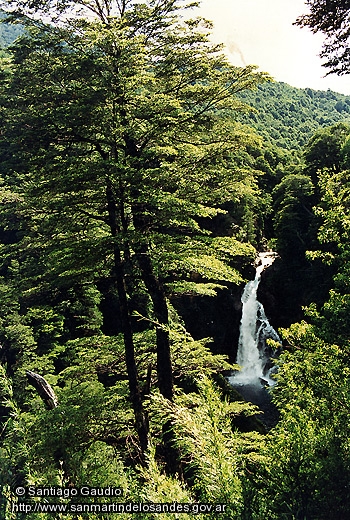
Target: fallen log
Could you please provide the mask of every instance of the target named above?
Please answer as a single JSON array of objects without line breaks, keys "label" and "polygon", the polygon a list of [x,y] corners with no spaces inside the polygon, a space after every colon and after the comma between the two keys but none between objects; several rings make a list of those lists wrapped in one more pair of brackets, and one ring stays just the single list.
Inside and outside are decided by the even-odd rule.
[{"label": "fallen log", "polygon": [[39,395],[42,399],[49,410],[56,408],[58,405],[58,401],[56,396],[52,388],[48,382],[41,376],[33,372],[28,370],[26,374],[29,384],[33,386],[37,391]]}]

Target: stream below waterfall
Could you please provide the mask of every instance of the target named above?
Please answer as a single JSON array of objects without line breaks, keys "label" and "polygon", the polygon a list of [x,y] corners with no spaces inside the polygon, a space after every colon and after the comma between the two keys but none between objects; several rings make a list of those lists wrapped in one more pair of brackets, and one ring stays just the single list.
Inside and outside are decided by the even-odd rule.
[{"label": "stream below waterfall", "polygon": [[[265,387],[272,387],[275,383],[273,376],[276,369],[270,359],[276,356],[276,352],[281,345],[281,341],[277,333],[267,319],[263,306],[257,299],[257,292],[263,270],[272,265],[277,255],[273,252],[259,253],[255,278],[247,283],[242,295],[242,313],[236,363],[242,368],[227,379],[229,383],[247,400],[259,406],[265,412],[264,408],[268,407],[270,400]],[[270,347],[268,340],[275,341],[274,347]]]}]

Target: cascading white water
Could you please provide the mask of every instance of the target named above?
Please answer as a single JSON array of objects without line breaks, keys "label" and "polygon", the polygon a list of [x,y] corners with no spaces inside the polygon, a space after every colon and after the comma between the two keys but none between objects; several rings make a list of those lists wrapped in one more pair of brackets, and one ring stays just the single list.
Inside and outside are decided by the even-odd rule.
[{"label": "cascading white water", "polygon": [[257,292],[263,270],[272,264],[276,257],[275,253],[260,253],[259,257],[261,264],[257,267],[255,279],[247,283],[241,299],[243,305],[238,348],[237,355],[237,363],[242,369],[230,379],[232,384],[244,384],[253,385],[257,384],[261,385],[262,381],[270,386],[274,384],[266,367],[269,357],[266,353],[267,348],[266,343],[266,339],[270,338],[281,343],[280,339],[277,333],[270,324],[265,314],[263,306],[257,299]]}]

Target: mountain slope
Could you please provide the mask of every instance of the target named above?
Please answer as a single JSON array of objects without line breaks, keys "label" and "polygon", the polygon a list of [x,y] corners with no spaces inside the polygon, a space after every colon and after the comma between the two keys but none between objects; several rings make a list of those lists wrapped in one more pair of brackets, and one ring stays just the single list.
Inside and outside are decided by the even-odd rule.
[{"label": "mountain slope", "polygon": [[2,21],[6,15],[5,13],[0,10],[0,45],[0,49],[4,49],[13,43],[13,42],[19,35],[23,33],[23,26],[18,24],[11,24],[3,22]]},{"label": "mountain slope", "polygon": [[243,115],[241,121],[254,127],[266,140],[279,147],[298,150],[303,147],[317,130],[321,127],[330,126],[339,121],[350,122],[350,97],[331,91],[319,91],[308,88],[300,89],[281,82],[270,83],[259,86],[256,91],[248,91],[240,93],[240,98],[245,102],[257,110],[251,113]]}]

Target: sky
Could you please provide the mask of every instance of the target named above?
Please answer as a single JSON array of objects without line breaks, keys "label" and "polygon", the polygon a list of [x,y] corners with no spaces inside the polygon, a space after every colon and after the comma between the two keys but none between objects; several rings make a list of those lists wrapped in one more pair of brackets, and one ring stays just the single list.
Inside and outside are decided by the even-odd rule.
[{"label": "sky", "polygon": [[298,16],[307,12],[304,0],[202,0],[200,9],[196,9],[195,12],[214,22],[213,40],[226,44],[228,57],[233,64],[241,66],[251,64],[258,65],[260,70],[268,72],[278,81],[282,81],[296,87],[303,88],[309,87],[314,89],[325,90],[329,88],[334,91],[350,95],[350,75],[340,77],[333,75],[325,77],[326,71],[321,65],[322,61],[318,55],[322,47],[323,36],[313,34],[307,29],[292,25]]}]

